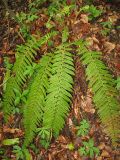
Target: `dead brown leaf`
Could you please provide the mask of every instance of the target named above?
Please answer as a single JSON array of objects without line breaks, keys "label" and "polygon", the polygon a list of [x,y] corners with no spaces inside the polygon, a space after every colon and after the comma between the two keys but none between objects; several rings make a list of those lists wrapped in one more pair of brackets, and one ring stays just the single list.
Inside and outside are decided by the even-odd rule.
[{"label": "dead brown leaf", "polygon": [[3,132],[5,133],[9,133],[14,134],[16,130],[14,128],[10,128],[7,126],[3,126]]},{"label": "dead brown leaf", "polygon": [[88,16],[85,14],[81,14],[81,18],[80,21],[84,23],[88,23]]},{"label": "dead brown leaf", "polygon": [[103,142],[102,141],[98,147],[101,151],[102,150],[105,148],[105,143]]},{"label": "dead brown leaf", "polygon": [[104,52],[105,52],[109,53],[115,49],[115,44],[110,42],[106,42],[102,45],[104,46]]},{"label": "dead brown leaf", "polygon": [[101,156],[104,157],[110,157],[110,154],[105,150],[103,150]]},{"label": "dead brown leaf", "polygon": [[67,143],[67,141],[64,136],[60,135],[57,140],[58,141],[65,144]]}]

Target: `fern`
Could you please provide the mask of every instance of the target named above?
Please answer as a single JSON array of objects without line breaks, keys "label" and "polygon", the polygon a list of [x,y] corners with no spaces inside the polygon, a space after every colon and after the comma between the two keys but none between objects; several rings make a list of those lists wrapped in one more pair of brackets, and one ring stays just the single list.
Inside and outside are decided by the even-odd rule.
[{"label": "fern", "polygon": [[49,55],[43,56],[40,62],[40,66],[37,72],[34,77],[32,84],[30,86],[29,94],[27,100],[24,111],[24,119],[25,133],[25,137],[24,146],[28,146],[28,145],[32,140],[34,137],[34,133],[36,129],[38,124],[40,123],[42,119],[43,111],[44,102],[46,95],[46,89],[48,88],[49,84],[48,79],[50,75],[51,68],[51,64],[52,56],[50,53]]},{"label": "fern", "polygon": [[69,110],[69,104],[71,100],[72,94],[71,96],[73,80],[72,76],[74,75],[74,67],[72,55],[69,51],[71,51],[70,50],[69,46],[64,45],[60,45],[55,52],[55,55],[53,59],[52,72],[52,74],[50,78],[50,83],[49,87],[47,91],[48,94],[46,98],[44,113],[43,118],[43,127],[47,128],[53,131],[54,135],[54,136],[58,135],[60,131],[63,127],[64,123],[64,119]]},{"label": "fern", "polygon": [[81,56],[81,59],[84,65],[88,65],[87,66],[86,70],[87,78],[89,81],[89,86],[91,87],[94,94],[93,100],[98,110],[98,113],[101,119],[101,120],[106,127],[106,130],[107,132],[110,136],[112,140],[113,144],[118,140],[118,134],[120,133],[119,118],[119,109],[120,111],[119,103],[116,97],[117,97],[117,91],[115,88],[115,80],[113,79],[104,63],[100,60],[101,58],[101,53],[99,52],[94,51],[90,51],[87,49],[85,44],[81,41],[79,41],[78,43],[79,49],[78,47],[78,52]]},{"label": "fern", "polygon": [[8,116],[11,114],[14,107],[14,101],[15,97],[14,88],[15,88],[21,92],[21,87],[26,81],[27,76],[24,73],[27,67],[28,66],[32,65],[32,60],[33,62],[34,57],[37,53],[36,51],[38,50],[41,45],[47,42],[50,38],[50,37],[55,35],[57,33],[55,32],[51,32],[46,35],[39,40],[37,40],[33,37],[24,45],[19,46],[17,49],[16,57],[16,61],[13,68],[11,77],[9,79],[7,82],[6,86],[6,90],[3,96],[3,108],[4,114],[6,119],[8,119]]}]

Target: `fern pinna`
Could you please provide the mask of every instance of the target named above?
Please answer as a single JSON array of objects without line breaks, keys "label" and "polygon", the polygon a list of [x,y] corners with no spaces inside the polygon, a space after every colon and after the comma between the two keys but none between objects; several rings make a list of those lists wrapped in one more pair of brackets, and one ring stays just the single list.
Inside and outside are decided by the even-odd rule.
[{"label": "fern pinna", "polygon": [[24,146],[28,146],[28,145],[32,140],[34,138],[34,134],[37,127],[40,123],[42,119],[44,106],[44,103],[46,95],[46,90],[48,89],[49,83],[48,79],[51,73],[51,64],[53,55],[52,54],[48,54],[48,55],[43,56],[40,61],[39,67],[37,73],[33,73],[35,74],[34,79],[33,79],[31,84],[30,84],[28,97],[27,100],[24,110],[24,121],[25,133],[25,137]]},{"label": "fern pinna", "polygon": [[12,73],[10,78],[8,80],[6,85],[6,89],[4,94],[3,97],[3,109],[6,120],[10,114],[11,114],[14,107],[15,94],[14,89],[14,88],[20,91],[21,93],[21,87],[26,81],[27,75],[23,73],[25,73],[27,67],[31,65],[32,65],[32,61],[37,53],[36,51],[38,50],[41,45],[47,42],[50,38],[56,34],[56,32],[53,32],[49,33],[44,36],[39,40],[37,40],[32,36],[30,40],[25,44],[18,47],[17,50],[16,57],[16,61],[13,67]]},{"label": "fern pinna", "polygon": [[72,96],[71,96],[73,80],[74,71],[73,56],[70,52],[71,49],[67,46],[63,44],[58,47],[54,54],[53,60],[52,71],[51,69],[52,74],[49,81],[51,82],[47,91],[47,97],[46,97],[44,113],[43,118],[43,127],[50,129],[53,132],[54,136],[58,135],[60,131],[63,127],[65,119],[64,121],[64,119],[67,113],[68,113],[70,100]]},{"label": "fern pinna", "polygon": [[79,46],[78,50],[78,54],[82,55],[81,56],[81,59],[83,63],[83,64],[87,66],[86,70],[87,78],[89,81],[89,86],[91,87],[94,94],[93,100],[98,110],[98,114],[99,114],[101,120],[106,127],[106,130],[107,132],[110,136],[114,145],[117,140],[118,140],[118,136],[120,132],[119,118],[120,120],[119,114],[120,108],[119,103],[117,99],[117,92],[115,88],[115,81],[112,77],[104,63],[100,60],[101,58],[101,53],[99,52],[93,51],[89,51],[86,47],[85,43],[82,41],[78,41],[77,44]]}]

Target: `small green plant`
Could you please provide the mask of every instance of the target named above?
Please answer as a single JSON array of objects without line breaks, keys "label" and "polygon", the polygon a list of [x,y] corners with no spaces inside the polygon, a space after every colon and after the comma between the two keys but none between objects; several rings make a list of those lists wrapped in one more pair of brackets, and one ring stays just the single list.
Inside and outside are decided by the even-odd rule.
[{"label": "small green plant", "polygon": [[90,19],[88,20],[93,20],[97,17],[101,15],[102,11],[103,10],[98,9],[93,5],[87,5],[83,7],[79,10],[89,14],[88,18]]},{"label": "small green plant", "polygon": [[13,153],[17,154],[16,155],[16,160],[22,159],[23,160],[24,160],[25,156],[24,158],[24,154],[22,148],[17,145],[13,146]]},{"label": "small green plant", "polygon": [[49,19],[46,24],[46,28],[50,29],[54,27],[55,26],[51,23],[50,19]]},{"label": "small green plant", "polygon": [[111,21],[107,21],[105,22],[101,22],[101,24],[104,28],[108,28],[111,29],[112,27],[112,22]]},{"label": "small green plant", "polygon": [[73,148],[75,148],[73,143],[69,143],[67,146],[67,148],[71,151],[75,149]]},{"label": "small green plant", "polygon": [[20,27],[20,32],[23,36],[24,38],[29,39],[30,33],[29,34],[30,27],[27,25],[22,25],[21,29]]},{"label": "small green plant", "polygon": [[27,14],[23,12],[19,13],[17,13],[16,16],[16,18],[18,22],[20,25],[20,33],[22,33],[22,35],[26,38],[27,38],[31,35],[30,34],[29,32],[30,28],[29,24],[38,18],[39,17],[35,14],[37,13],[33,13],[31,12]]},{"label": "small green plant", "polygon": [[36,155],[37,154],[39,153],[39,148],[37,148],[34,144],[33,142],[30,146],[30,147]]},{"label": "small green plant", "polygon": [[80,136],[86,136],[88,134],[90,126],[87,120],[83,119],[80,123],[80,126],[77,126],[77,135]]},{"label": "small green plant", "polygon": [[29,6],[29,9],[36,8],[37,8],[47,0],[34,0],[30,3],[29,4],[28,8]]},{"label": "small green plant", "polygon": [[24,22],[27,18],[27,14],[23,12],[19,13],[16,14],[16,18],[19,23],[24,23]]},{"label": "small green plant", "polygon": [[0,156],[4,154],[5,150],[4,148],[0,148]]},{"label": "small green plant", "polygon": [[44,127],[40,128],[37,128],[36,131],[41,138],[44,139],[49,139],[50,137],[50,133],[48,129]]},{"label": "small green plant", "polygon": [[62,22],[63,22],[65,15],[67,15],[68,16],[73,8],[76,6],[74,5],[69,5],[69,6],[65,4],[67,3],[54,2],[53,0],[53,3],[48,7],[47,14],[49,15],[50,19],[53,18],[55,18],[57,21]]},{"label": "small green plant", "polygon": [[40,144],[46,149],[49,147],[51,134],[50,133],[50,132],[47,128],[43,127],[41,128],[37,128],[36,132],[38,133],[38,137],[39,135],[41,139],[40,140]]},{"label": "small green plant", "polygon": [[32,158],[28,150],[26,149],[24,149],[17,145],[13,146],[13,153],[17,154],[16,155],[16,160],[32,160]]},{"label": "small green plant", "polygon": [[60,6],[55,2],[53,2],[48,8],[47,13],[50,17],[54,17],[54,16],[58,11],[60,8]]},{"label": "small green plant", "polygon": [[93,139],[91,139],[87,142],[83,142],[83,147],[79,147],[81,148],[78,150],[80,154],[81,155],[90,156],[90,158],[93,158],[94,156],[99,154],[99,149],[98,148],[94,146],[94,142]]},{"label": "small green plant", "polygon": [[26,38],[30,38],[30,32],[29,34],[30,29],[30,25],[28,25],[32,23],[30,22],[32,22],[37,19],[38,19],[37,13],[38,11],[36,8],[32,8],[28,13],[21,12],[16,14],[16,19],[17,21],[20,25],[20,33],[22,33],[23,37]]},{"label": "small green plant", "polygon": [[17,12],[16,17],[19,23],[24,24],[24,23],[28,23],[32,22],[38,18],[38,16],[37,15],[32,13],[27,13],[29,14],[22,12],[19,13],[18,14]]},{"label": "small green plant", "polygon": [[105,36],[109,34],[112,28],[113,28],[112,23],[111,21],[105,21],[107,22],[102,22],[101,25],[103,26],[103,30],[101,31],[102,35],[106,35]]}]

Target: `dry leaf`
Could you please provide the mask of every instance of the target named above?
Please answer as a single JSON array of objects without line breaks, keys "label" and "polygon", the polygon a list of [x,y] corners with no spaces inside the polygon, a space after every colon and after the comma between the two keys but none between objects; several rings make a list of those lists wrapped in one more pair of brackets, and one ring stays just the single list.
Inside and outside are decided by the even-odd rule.
[{"label": "dry leaf", "polygon": [[67,141],[64,136],[60,135],[57,139],[57,141],[59,141],[61,143],[67,143]]},{"label": "dry leaf", "polygon": [[115,49],[115,44],[114,44],[110,42],[105,42],[104,44],[104,48],[105,50],[104,51],[108,53],[109,53]]},{"label": "dry leaf", "polygon": [[15,129],[7,128],[9,127],[5,126],[3,128],[3,132],[5,133],[9,133],[14,134],[15,133]]},{"label": "dry leaf", "polygon": [[5,133],[9,133],[14,134],[15,132],[19,134],[20,133],[22,132],[23,135],[23,133],[20,129],[16,128],[10,128],[6,126],[3,127],[3,132]]},{"label": "dry leaf", "polygon": [[105,143],[103,142],[101,143],[100,144],[98,147],[101,151],[102,150],[105,148]]},{"label": "dry leaf", "polygon": [[81,18],[80,21],[84,23],[88,23],[88,16],[85,14],[81,14]]},{"label": "dry leaf", "polygon": [[110,157],[110,154],[105,150],[103,150],[101,156],[104,157]]},{"label": "dry leaf", "polygon": [[96,158],[98,159],[96,160],[103,160],[101,156],[100,156]]},{"label": "dry leaf", "polygon": [[99,44],[99,40],[94,36],[92,38],[95,43]]}]

